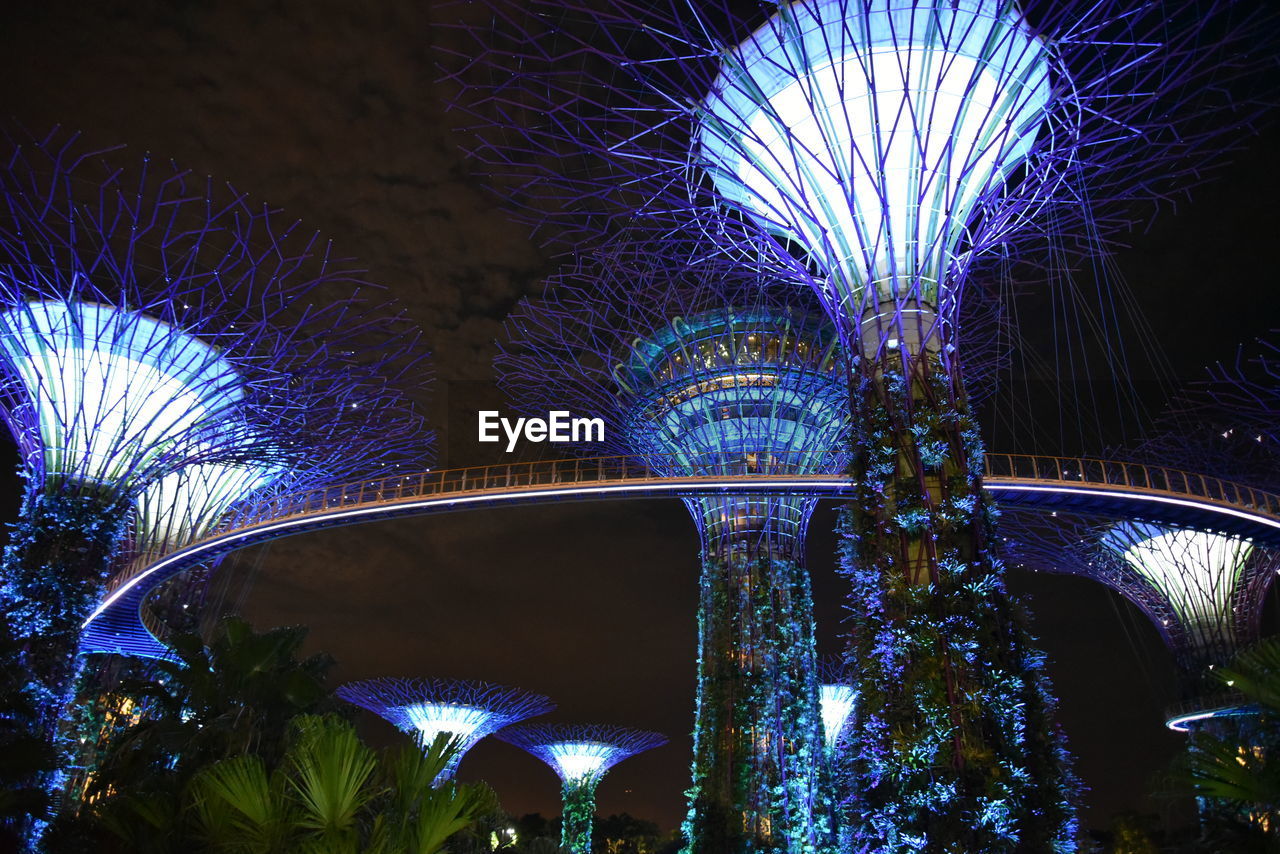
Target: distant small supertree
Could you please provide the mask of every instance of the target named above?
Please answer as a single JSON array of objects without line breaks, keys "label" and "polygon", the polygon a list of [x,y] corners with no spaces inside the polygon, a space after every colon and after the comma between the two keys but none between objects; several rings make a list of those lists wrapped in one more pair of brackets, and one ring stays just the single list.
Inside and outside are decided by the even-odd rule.
[{"label": "distant small supertree", "polygon": [[457,750],[437,781],[442,782],[453,777],[463,756],[480,740],[512,724],[554,710],[555,704],[545,696],[486,682],[442,679],[379,678],[346,683],[335,692],[339,698],[373,712],[414,738],[425,751],[441,733],[448,733],[457,743]]},{"label": "distant small supertree", "polygon": [[656,733],[613,726],[591,725],[576,726],[554,725],[527,725],[501,730],[497,737],[524,749],[549,765],[562,780],[562,817],[561,845],[576,854],[589,854],[592,850],[592,835],[596,787],[607,771],[622,760],[667,743],[666,737]]},{"label": "distant small supertree", "polygon": [[1280,565],[1277,550],[1236,535],[1191,526],[1122,519],[1110,519],[1059,512],[1050,518],[1027,511],[1006,513],[1005,550],[1011,560],[1033,569],[1091,577],[1131,601],[1149,618],[1170,651],[1179,670],[1179,705],[1169,724],[1181,729],[1219,713],[1231,714],[1232,704],[1210,671],[1226,664],[1242,649],[1259,641],[1265,596]]},{"label": "distant small supertree", "polygon": [[[124,555],[137,497],[165,478],[201,464],[294,472],[303,478],[350,474],[353,464],[369,476],[383,475],[399,461],[424,458],[430,443],[401,388],[419,384],[417,332],[317,236],[230,188],[146,157],[124,169],[108,154],[88,149],[77,137],[56,132],[38,139],[12,129],[0,171],[0,414],[18,444],[26,486],[22,509],[0,567],[0,607],[22,644],[16,665],[30,674],[29,689],[37,712],[29,727],[51,740],[74,684],[81,627]],[[173,515],[147,537],[194,529]]]},{"label": "distant small supertree", "polygon": [[[1177,701],[1166,711],[1166,727],[1189,734],[1188,751],[1195,752],[1201,733],[1221,742],[1238,745],[1242,755],[1271,755],[1280,748],[1274,728],[1258,717],[1258,710],[1221,682],[1213,673],[1260,639],[1261,620],[1267,592],[1280,566],[1280,554],[1274,548],[1207,528],[1057,512],[1052,516],[1017,510],[1004,518],[1004,550],[1010,560],[1027,568],[1093,578],[1130,601],[1151,620],[1173,657],[1178,671]],[[1224,809],[1223,805],[1202,798],[1202,817]]]}]

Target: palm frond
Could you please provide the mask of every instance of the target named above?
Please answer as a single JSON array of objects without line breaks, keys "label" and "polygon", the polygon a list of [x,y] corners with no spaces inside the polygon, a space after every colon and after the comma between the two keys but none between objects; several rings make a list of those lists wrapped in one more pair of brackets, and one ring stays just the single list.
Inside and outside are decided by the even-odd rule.
[{"label": "palm frond", "polygon": [[377,793],[368,784],[377,767],[377,756],[360,741],[352,727],[340,719],[305,715],[295,721],[297,739],[290,752],[290,789],[302,809],[302,826],[318,834],[318,838],[334,845],[356,838],[358,814]]}]

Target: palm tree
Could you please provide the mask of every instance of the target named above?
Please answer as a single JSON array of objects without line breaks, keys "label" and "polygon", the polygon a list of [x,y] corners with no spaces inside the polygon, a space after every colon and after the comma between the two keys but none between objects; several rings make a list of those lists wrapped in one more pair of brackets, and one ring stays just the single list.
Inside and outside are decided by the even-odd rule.
[{"label": "palm tree", "polygon": [[182,790],[196,770],[220,759],[249,754],[260,756],[273,768],[282,755],[289,721],[299,714],[326,713],[336,709],[324,680],[333,660],[323,653],[303,659],[299,657],[308,630],[304,627],[281,627],[257,633],[245,619],[232,617],[220,622],[207,646],[198,634],[179,634],[170,639],[175,659],[156,662],[157,678],[126,683],[121,688],[149,708],[145,718],[113,739],[107,748],[90,789],[90,799],[119,791],[171,794]]},{"label": "palm tree", "polygon": [[294,722],[293,738],[278,769],[270,772],[259,756],[244,756],[220,761],[199,772],[192,780],[190,798],[198,832],[216,854],[284,854],[289,851],[316,854],[436,854],[447,838],[496,808],[496,799],[487,784],[432,783],[457,749],[443,734],[425,752],[412,745],[380,756],[362,744],[349,723],[333,716],[302,716]]},{"label": "palm tree", "polygon": [[1257,714],[1227,720],[1238,724],[1232,738],[1226,733],[1197,733],[1186,761],[1186,777],[1196,795],[1207,800],[1212,807],[1206,811],[1206,835],[1214,837],[1230,851],[1280,851],[1280,729],[1280,637],[1273,637],[1239,653],[1229,666],[1215,670],[1218,679],[1242,696]]},{"label": "palm tree", "polygon": [[260,757],[270,769],[276,767],[283,756],[290,720],[301,714],[326,713],[338,708],[324,682],[332,661],[327,655],[300,657],[307,630],[303,627],[277,628],[258,633],[243,619],[231,617],[218,624],[207,646],[197,633],[171,636],[173,659],[154,662],[154,678],[125,680],[119,689],[148,710],[142,720],[114,736],[105,748],[78,814],[60,814],[43,841],[50,854],[118,850],[139,854],[184,854],[194,849],[182,795],[196,772],[218,760],[250,754]]}]

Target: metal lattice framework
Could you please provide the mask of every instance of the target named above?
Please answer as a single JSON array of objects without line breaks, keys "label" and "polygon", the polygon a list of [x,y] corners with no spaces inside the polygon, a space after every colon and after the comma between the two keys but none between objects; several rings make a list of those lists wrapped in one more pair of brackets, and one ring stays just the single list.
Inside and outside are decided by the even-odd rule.
[{"label": "metal lattice framework", "polygon": [[498,732],[497,737],[529,752],[549,765],[565,783],[597,783],[614,765],[634,755],[667,744],[667,738],[657,733],[610,725],[582,725],[528,724],[508,728]]},{"label": "metal lattice framework", "polygon": [[516,726],[499,732],[497,737],[527,751],[550,766],[562,780],[563,807],[561,845],[576,854],[590,854],[592,842],[592,821],[595,810],[595,789],[601,779],[616,764],[639,753],[666,744],[667,738],[657,733],[607,725],[534,725]]},{"label": "metal lattice framework", "polygon": [[21,138],[15,130],[0,185],[6,201],[0,223],[0,297],[3,301],[3,414],[23,453],[25,469],[35,484],[50,478],[106,484],[130,497],[160,477],[197,462],[290,467],[301,484],[379,473],[411,460],[421,464],[428,438],[404,397],[423,383],[421,352],[413,326],[319,236],[229,187],[147,158],[128,171],[116,165],[124,156],[90,150],[75,137],[55,132],[44,138]]},{"label": "metal lattice framework", "polygon": [[129,564],[118,572],[115,584],[145,566],[150,556],[198,538],[249,498],[420,468],[429,459],[431,440],[411,399],[429,380],[415,328],[319,236],[233,189],[148,158],[127,171],[118,153],[91,150],[74,136],[55,132],[37,139],[10,129],[11,150],[0,180],[6,203],[0,222],[0,333],[0,410],[21,450],[29,488],[90,489],[103,504],[133,503]]},{"label": "metal lattice framework", "polygon": [[380,678],[346,683],[335,692],[339,698],[377,714],[414,738],[424,750],[441,734],[446,732],[457,744],[456,751],[437,781],[452,779],[465,753],[482,739],[512,724],[553,710],[555,706],[547,697],[517,689],[480,681],[437,679]]},{"label": "metal lattice framework", "polygon": [[[536,223],[560,225],[571,246],[639,215],[669,224],[695,210],[728,205],[773,242],[778,263],[792,266],[796,248],[821,271],[813,284],[850,333],[886,299],[907,315],[883,320],[913,325],[922,306],[948,316],[973,264],[1038,243],[1050,229],[1086,241],[1080,222],[1101,233],[1129,226],[1134,199],[1160,200],[1197,182],[1224,134],[1252,118],[1258,108],[1223,89],[1266,61],[1265,21],[1222,2],[964,0],[954,3],[827,0],[750,7],[716,0],[597,3],[537,1],[518,4],[489,3],[493,11],[457,62],[458,104],[476,118],[477,155]],[[721,226],[707,232],[732,244],[743,231]],[[1209,40],[1202,31],[1219,15],[1231,22]]]}]

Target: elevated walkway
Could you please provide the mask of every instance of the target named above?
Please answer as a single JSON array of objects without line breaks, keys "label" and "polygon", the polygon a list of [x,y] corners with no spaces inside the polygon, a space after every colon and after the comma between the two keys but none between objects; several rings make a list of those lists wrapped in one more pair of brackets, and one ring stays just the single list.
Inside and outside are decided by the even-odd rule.
[{"label": "elevated walkway", "polygon": [[[135,563],[133,573],[112,580],[109,593],[84,624],[82,651],[162,656],[165,649],[144,626],[139,611],[150,591],[175,574],[235,550],[312,530],[392,518],[544,502],[741,493],[787,493],[837,499],[850,494],[850,481],[844,476],[787,474],[737,462],[718,467],[724,474],[664,478],[618,457],[506,464],[443,470],[277,497],[232,516],[200,539]],[[1036,508],[1049,514],[1061,510],[1119,520],[1130,519],[1183,525],[1248,537],[1259,543],[1280,547],[1280,496],[1202,475],[1155,466],[1082,458],[987,454],[985,488],[1002,505]]]}]

